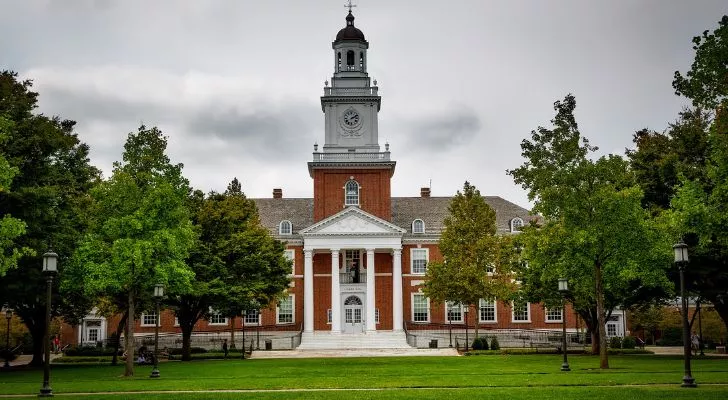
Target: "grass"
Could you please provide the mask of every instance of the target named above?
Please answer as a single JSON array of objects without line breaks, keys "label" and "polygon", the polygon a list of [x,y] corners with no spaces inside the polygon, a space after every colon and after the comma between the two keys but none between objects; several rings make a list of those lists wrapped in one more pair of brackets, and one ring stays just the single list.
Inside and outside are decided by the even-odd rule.
[{"label": "grass", "polygon": [[[165,362],[160,365],[162,378],[154,380],[148,378],[151,366],[136,367],[134,377],[122,378],[123,366],[95,365],[53,365],[51,385],[55,394],[82,392],[133,392],[140,391],[263,390],[249,393],[133,393],[113,395],[83,396],[87,398],[102,397],[106,399],[125,398],[165,399],[206,398],[238,398],[247,396],[266,399],[329,398],[416,398],[423,399],[504,397],[530,399],[562,399],[567,398],[614,399],[616,395],[626,399],[713,399],[728,399],[728,358],[693,359],[693,373],[700,387],[696,389],[679,389],[682,372],[682,359],[678,357],[644,356],[636,355],[610,357],[610,370],[598,370],[598,358],[591,356],[569,356],[572,372],[560,372],[561,357],[556,355],[495,355],[484,357],[410,357],[243,360],[176,362]],[[36,394],[42,380],[42,371],[21,369],[0,374],[0,394]]]}]

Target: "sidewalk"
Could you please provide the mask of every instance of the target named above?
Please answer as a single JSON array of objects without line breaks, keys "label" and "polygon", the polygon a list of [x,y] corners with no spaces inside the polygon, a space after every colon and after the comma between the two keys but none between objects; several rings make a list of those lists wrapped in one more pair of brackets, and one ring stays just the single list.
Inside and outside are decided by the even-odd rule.
[{"label": "sidewalk", "polygon": [[[672,355],[679,356],[683,355],[683,351],[684,351],[682,346],[646,346],[645,350],[653,351],[655,355]],[[728,354],[721,354],[713,352],[705,352],[705,357],[728,357]]]}]

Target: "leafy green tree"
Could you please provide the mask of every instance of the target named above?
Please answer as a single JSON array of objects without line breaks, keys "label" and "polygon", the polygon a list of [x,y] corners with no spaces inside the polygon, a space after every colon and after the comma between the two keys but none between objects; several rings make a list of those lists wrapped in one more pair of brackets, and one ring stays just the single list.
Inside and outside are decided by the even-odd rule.
[{"label": "leafy green tree", "polygon": [[[423,292],[436,303],[453,302],[469,307],[477,306],[479,299],[493,299],[506,300],[511,298],[516,289],[511,272],[516,253],[510,237],[496,235],[496,215],[494,210],[487,204],[477,188],[466,181],[462,192],[458,191],[448,207],[449,214],[444,221],[445,228],[439,242],[439,247],[444,259],[432,261],[428,264]],[[478,338],[478,324],[476,324],[475,338]]]},{"label": "leafy green tree", "polygon": [[[88,225],[88,192],[98,179],[99,171],[88,163],[88,146],[80,142],[74,130],[75,122],[35,113],[38,94],[32,91],[32,81],[19,81],[16,73],[3,70],[0,74],[0,113],[6,121],[3,141],[0,145],[0,152],[16,173],[8,189],[0,192],[0,209],[3,216],[11,215],[25,223],[25,233],[15,238],[13,247],[30,249],[35,255],[17,259],[17,267],[7,271],[5,276],[0,277],[0,304],[5,303],[14,309],[28,329],[33,339],[33,357],[31,364],[35,366],[42,365],[42,354],[46,312],[45,297],[37,295],[46,291],[46,282],[41,272],[42,261],[40,256],[50,248],[59,254],[59,275],[63,277],[70,256],[74,251],[81,236]],[[84,308],[86,304],[74,304],[79,298],[59,296],[58,285],[54,283],[52,302],[54,316],[58,316],[61,310],[76,310]]]},{"label": "leafy green tree", "polygon": [[[526,229],[521,239],[525,245],[523,256],[529,263],[520,269],[524,290],[536,300],[547,300],[556,298],[557,278],[566,277],[570,282],[569,300],[585,321],[600,355],[600,368],[608,368],[605,321],[614,306],[621,305],[625,307],[646,293],[661,292],[668,286],[663,270],[669,266],[671,251],[663,232],[640,205],[644,193],[635,185],[626,161],[612,154],[593,161],[589,156],[595,149],[580,133],[574,114],[576,102],[572,95],[567,95],[564,100],[554,103],[556,115],[552,121],[553,129],[541,127],[531,133],[531,140],[524,139],[521,145],[524,162],[521,166],[508,172],[528,193],[529,199],[534,201],[534,212],[541,214],[545,220],[543,227]],[[611,304],[605,302],[606,297],[615,294],[623,298]]]},{"label": "leafy green tree", "polygon": [[195,235],[185,203],[190,190],[187,181],[181,174],[182,164],[171,164],[165,153],[167,140],[158,129],[141,126],[136,133],[130,133],[124,148],[123,161],[114,163],[113,175],[92,190],[94,220],[89,232],[84,238],[74,256],[74,266],[83,270],[85,291],[94,297],[123,294],[127,297],[128,321],[125,337],[125,346],[127,355],[125,376],[133,376],[134,344],[133,340],[135,308],[137,303],[151,303],[150,298],[155,284],[162,282],[170,293],[184,293],[190,289],[194,274],[185,262],[194,243]]}]

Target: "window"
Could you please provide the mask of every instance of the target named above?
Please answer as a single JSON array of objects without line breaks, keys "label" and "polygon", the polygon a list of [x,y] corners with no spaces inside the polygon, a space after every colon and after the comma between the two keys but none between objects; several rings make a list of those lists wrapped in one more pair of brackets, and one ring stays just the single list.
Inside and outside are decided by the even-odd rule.
[{"label": "window", "polygon": [[331,309],[327,309],[327,324],[331,324],[332,322],[332,311]]},{"label": "window", "polygon": [[279,230],[279,234],[282,235],[291,235],[292,233],[292,226],[291,222],[287,220],[284,220],[280,222]]},{"label": "window", "polygon": [[289,296],[279,301],[277,309],[277,324],[288,324],[294,322],[294,307],[293,309],[294,301],[294,295],[289,295]]},{"label": "window", "polygon": [[156,312],[152,313],[143,313],[141,316],[141,326],[155,326],[155,324],[159,323],[159,320],[157,316]]},{"label": "window", "polygon": [[354,66],[355,62],[354,63],[355,54],[353,50],[348,50],[346,56],[347,54],[347,66],[350,67]]},{"label": "window", "polygon": [[446,302],[446,322],[461,323],[463,322],[463,309],[462,304],[458,303],[450,302]]},{"label": "window", "polygon": [[284,254],[286,258],[287,259],[291,261],[291,274],[295,276],[295,250],[291,249],[287,249]]},{"label": "window", "polygon": [[527,303],[513,303],[513,309],[512,322],[530,322],[530,303],[526,302]]},{"label": "window", "polygon": [[495,300],[479,299],[479,322],[497,322],[496,313],[496,304]]},{"label": "window", "polygon": [[338,70],[341,71],[341,65],[342,61],[341,52],[338,52],[337,54],[337,58]]},{"label": "window", "polygon": [[359,206],[359,194],[360,186],[355,180],[351,179],[345,184],[345,206]]},{"label": "window", "polygon": [[376,308],[375,311],[375,324],[379,324],[380,322],[380,312],[378,308]]},{"label": "window", "polygon": [[495,265],[491,263],[486,266],[486,272],[488,276],[490,276],[494,274],[495,270]]},{"label": "window", "polygon": [[608,337],[612,337],[617,336],[617,328],[616,324],[610,323],[609,322],[606,326],[606,332]]},{"label": "window", "polygon": [[546,311],[546,322],[562,322],[562,310],[561,308],[557,308],[553,309],[547,308]]},{"label": "window", "polygon": [[177,316],[176,315],[174,321],[174,325],[175,327],[179,326],[179,320]]},{"label": "window", "polygon": [[412,296],[412,314],[414,322],[429,322],[429,300],[424,294],[418,293],[414,293]]},{"label": "window", "polygon": [[208,320],[208,324],[211,325],[227,325],[228,321],[228,319],[218,312],[212,312]]},{"label": "window", "polygon": [[524,221],[520,218],[516,217],[518,218],[513,218],[511,221],[511,232],[520,232],[520,231],[524,224]]},{"label": "window", "polygon": [[99,329],[97,328],[91,328],[89,329],[88,330],[88,341],[92,342],[96,342],[98,341],[98,337]]},{"label": "window", "polygon": [[256,309],[252,310],[247,310],[245,311],[244,320],[244,324],[247,325],[259,325],[260,323],[260,311]]},{"label": "window", "polygon": [[359,56],[359,66],[360,70],[361,70],[365,69],[363,67],[364,61],[363,52],[360,52]]},{"label": "window", "polygon": [[429,256],[429,252],[428,249],[417,248],[415,249],[411,249],[411,274],[418,274],[422,275],[426,273],[426,268]]},{"label": "window", "polygon": [[417,219],[413,221],[412,226],[412,232],[416,234],[424,234],[425,232],[425,227],[424,223],[421,219]]}]

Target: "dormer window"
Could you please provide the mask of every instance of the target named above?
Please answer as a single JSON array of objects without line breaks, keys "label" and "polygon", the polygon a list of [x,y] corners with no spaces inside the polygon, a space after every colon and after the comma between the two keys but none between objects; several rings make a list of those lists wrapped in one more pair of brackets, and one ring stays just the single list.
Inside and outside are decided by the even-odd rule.
[{"label": "dormer window", "polygon": [[359,206],[359,192],[360,186],[352,177],[346,184],[344,188],[345,194],[345,206]]},{"label": "dormer window", "polygon": [[287,220],[284,220],[280,222],[279,229],[279,234],[282,235],[291,235],[292,233],[292,226],[291,222]]},{"label": "dormer window", "polygon": [[513,233],[521,232],[520,231],[524,224],[524,221],[520,218],[516,217],[518,218],[512,218],[510,226],[511,224],[510,231]]},{"label": "dormer window", "polygon": [[425,232],[425,226],[424,222],[420,219],[417,219],[412,222],[412,233],[417,234],[424,234]]}]

